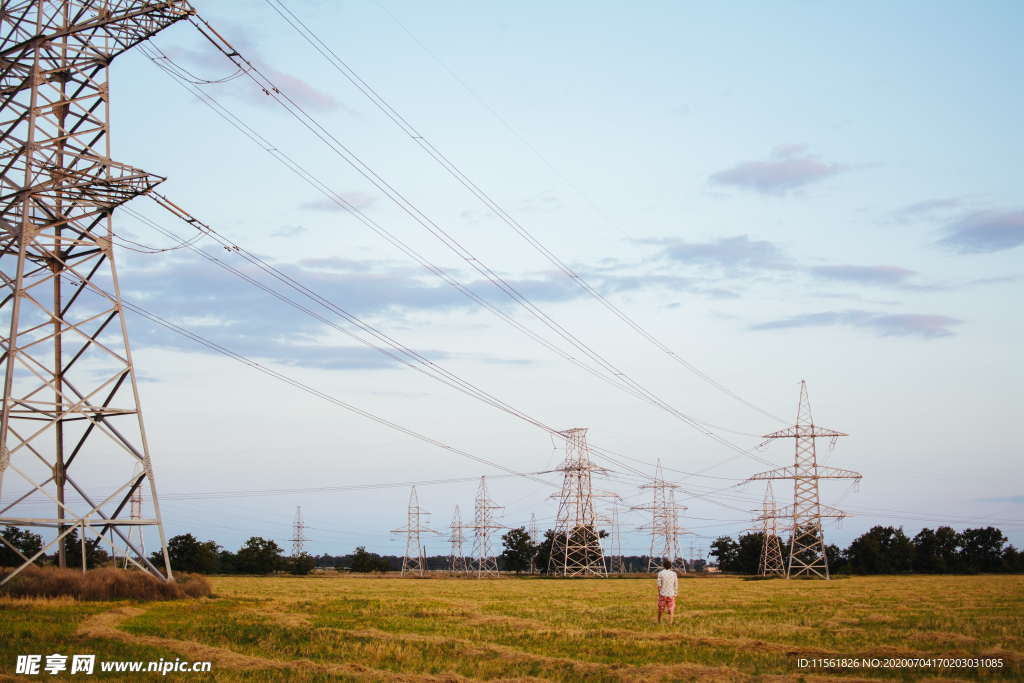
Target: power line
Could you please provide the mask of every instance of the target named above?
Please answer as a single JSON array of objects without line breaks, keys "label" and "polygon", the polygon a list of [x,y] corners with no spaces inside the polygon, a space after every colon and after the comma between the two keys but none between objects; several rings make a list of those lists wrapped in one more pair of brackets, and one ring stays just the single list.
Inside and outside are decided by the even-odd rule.
[{"label": "power line", "polygon": [[701,379],[725,394],[767,417],[780,422],[785,420],[764,410],[740,396],[676,353],[611,301],[546,246],[470,178],[360,76],[302,20],[279,0],[266,0],[268,5],[340,73],[362,93],[415,143],[464,187],[553,265],[619,319],[668,356]]},{"label": "power line", "polygon": [[[207,21],[197,14],[190,21],[204,37],[230,60],[244,70],[247,76],[326,146],[370,182],[416,222],[491,283],[560,337],[646,400],[676,417],[705,436],[733,450],[766,464],[771,463],[745,450],[700,424],[696,419],[682,412],[654,394],[609,361],[551,317],[521,293],[498,273],[484,263],[371,168],[223,38]],[[480,297],[473,297],[482,304]]]},{"label": "power line", "polygon": [[[430,360],[325,298],[251,252],[228,240],[208,225],[193,217],[163,195],[152,193],[152,198],[161,206],[222,246],[227,252],[236,254],[288,287],[344,319],[396,351],[399,355],[356,334],[262,283],[220,259],[190,244],[142,214],[127,208],[128,213],[166,236],[179,242],[201,257],[287,304],[342,333],[413,369],[450,386],[461,392],[546,431],[552,436],[565,437],[562,432],[517,409]],[[642,478],[650,478],[644,472],[622,462],[609,451],[593,446],[594,450],[606,458]],[[701,476],[690,472],[690,476]]]},{"label": "power line", "polygon": [[513,475],[523,477],[548,486],[554,485],[533,475],[519,472],[506,466],[460,449],[374,414],[319,390],[298,380],[279,372],[201,336],[190,330],[167,320],[123,298],[121,302],[124,307],[150,321],[177,333],[215,352],[233,359],[240,363],[334,405],[434,446],[477,462],[491,466]]}]

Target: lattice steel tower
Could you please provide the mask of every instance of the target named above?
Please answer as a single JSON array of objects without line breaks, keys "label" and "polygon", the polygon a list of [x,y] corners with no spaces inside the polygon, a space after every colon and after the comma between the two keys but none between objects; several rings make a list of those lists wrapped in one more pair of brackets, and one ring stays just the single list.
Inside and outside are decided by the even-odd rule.
[{"label": "lattice steel tower", "polygon": [[778,518],[789,518],[791,525],[790,553],[786,571],[787,578],[804,575],[812,575],[828,579],[829,571],[821,522],[822,518],[842,518],[846,516],[841,510],[820,504],[819,482],[823,479],[846,479],[861,480],[862,474],[852,471],[818,465],[816,459],[816,439],[826,437],[835,440],[848,434],[814,424],[805,381],[801,381],[797,418],[794,426],[765,435],[765,439],[791,438],[795,439],[795,461],[793,467],[784,467],[755,475],[748,480],[790,479],[794,481],[794,503],[780,509]]},{"label": "lattice steel tower", "polygon": [[652,501],[649,505],[635,506],[631,509],[651,511],[651,522],[639,529],[647,531],[651,537],[651,541],[647,571],[656,571],[661,569],[663,560],[669,560],[675,569],[686,572],[686,564],[681,555],[679,536],[686,533],[679,525],[679,512],[688,509],[675,501],[675,492],[680,486],[664,479],[662,464],[659,458],[657,465],[656,474],[651,483],[640,486],[641,489],[650,489],[652,493]]},{"label": "lattice steel tower", "polygon": [[393,529],[390,533],[406,534],[406,547],[401,571],[401,575],[411,574],[424,575],[428,568],[425,551],[421,537],[422,533],[439,533],[423,525],[423,518],[431,514],[422,509],[419,504],[415,486],[412,486],[407,510],[407,525],[403,528]]},{"label": "lattice steel tower", "polygon": [[[116,207],[149,191],[164,179],[110,159],[108,66],[115,57],[194,12],[186,1],[6,0],[0,9],[0,158],[0,324],[4,371],[3,405],[0,420],[0,483],[6,484],[8,502],[0,508],[0,525],[52,528],[55,536],[36,556],[26,558],[19,571],[57,544],[59,565],[66,565],[63,538],[77,528],[82,534],[115,535],[130,547],[134,563],[160,576],[171,577],[162,524],[113,257],[111,215]],[[164,553],[163,571],[154,566],[123,529],[132,526],[157,527]],[[134,521],[127,514],[133,492],[148,486],[151,514]],[[37,501],[53,506],[54,516],[39,515]],[[140,475],[133,473],[136,462],[143,467]]]},{"label": "lattice steel tower", "polygon": [[[143,503],[142,492],[142,488],[136,488],[130,497],[129,508],[129,519],[134,520],[141,520]],[[145,545],[144,540],[143,527],[136,525],[128,527],[126,531],[130,543],[134,540],[134,545],[140,550],[141,556],[145,556]],[[123,562],[120,563],[123,568],[128,568],[132,561],[137,558],[132,556],[131,547],[127,545],[124,550],[123,558]],[[136,466],[135,471],[136,477],[141,470],[141,467]],[[111,538],[111,544],[114,548],[113,538]]]},{"label": "lattice steel tower", "polygon": [[594,507],[595,495],[592,486],[592,473],[607,473],[606,469],[591,463],[586,438],[587,428],[573,428],[559,433],[566,441],[564,462],[556,469],[564,473],[562,490],[557,496],[559,503],[556,519],[551,553],[547,573],[568,576],[607,575]]},{"label": "lattice steel tower", "polygon": [[494,511],[504,509],[490,499],[488,494],[485,477],[481,476],[475,500],[475,516],[474,523],[471,527],[474,531],[474,541],[473,552],[475,568],[477,577],[498,575],[497,559],[493,552],[492,543],[492,537],[495,530],[507,528],[494,520]]},{"label": "lattice steel tower", "polygon": [[297,506],[293,524],[293,531],[291,540],[292,546],[292,556],[297,557],[305,553],[305,542],[308,540],[305,535],[305,526],[302,515],[301,506]]},{"label": "lattice steel tower", "polygon": [[450,530],[449,542],[451,547],[449,561],[449,571],[453,573],[464,574],[469,573],[469,565],[464,553],[464,527],[461,520],[461,515],[459,506],[455,504]]},{"label": "lattice steel tower", "polygon": [[766,484],[765,495],[761,510],[755,520],[762,522],[759,530],[763,537],[762,548],[759,563],[759,575],[765,576],[774,575],[785,575],[786,571],[780,540],[778,533],[778,512],[773,492],[770,479]]},{"label": "lattice steel tower", "polygon": [[617,507],[613,507],[611,517],[612,532],[608,562],[608,569],[609,573],[618,574],[624,574],[626,570],[622,553],[621,544],[621,528],[619,520],[619,512]]},{"label": "lattice steel tower", "polygon": [[[528,532],[531,543],[535,546],[539,545],[539,532],[535,513],[531,513],[530,520],[528,526]],[[537,565],[537,554],[535,551],[530,560],[530,574],[536,574],[540,571]]]}]

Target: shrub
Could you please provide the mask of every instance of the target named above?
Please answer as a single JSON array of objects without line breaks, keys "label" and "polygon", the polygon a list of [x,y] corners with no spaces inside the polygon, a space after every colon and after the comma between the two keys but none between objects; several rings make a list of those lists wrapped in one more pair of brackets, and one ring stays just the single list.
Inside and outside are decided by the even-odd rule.
[{"label": "shrub", "polygon": [[[50,597],[67,596],[86,601],[131,599],[142,600],[171,600],[189,597],[202,597],[210,594],[210,586],[202,576],[183,574],[173,582],[166,582],[142,571],[113,568],[101,568],[83,572],[73,569],[62,569],[55,567],[27,567],[0,590],[5,594],[18,597]],[[0,570],[0,577],[7,575],[11,570]]]}]

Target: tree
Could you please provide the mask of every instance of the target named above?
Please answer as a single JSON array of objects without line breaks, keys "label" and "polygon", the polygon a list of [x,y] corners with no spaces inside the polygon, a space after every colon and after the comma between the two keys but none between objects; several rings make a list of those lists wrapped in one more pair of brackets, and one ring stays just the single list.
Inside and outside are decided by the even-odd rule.
[{"label": "tree", "polygon": [[550,529],[545,531],[544,536],[544,540],[536,546],[536,560],[538,569],[543,573],[547,573],[551,555],[555,542],[555,532]]},{"label": "tree", "polygon": [[1007,571],[1018,572],[1024,571],[1024,552],[1019,551],[1012,545],[1008,545],[1003,552],[1003,568]]},{"label": "tree", "polygon": [[845,551],[841,550],[837,545],[831,544],[825,545],[825,552],[830,574],[844,571],[848,571],[848,562]]},{"label": "tree", "polygon": [[367,573],[377,571],[383,572],[389,569],[388,562],[378,554],[367,552],[364,546],[358,546],[351,557],[351,561],[350,570],[356,572]]},{"label": "tree", "polygon": [[906,536],[901,528],[876,526],[852,542],[847,552],[850,567],[853,572],[871,574],[907,572],[913,569],[914,545]]},{"label": "tree", "polygon": [[42,537],[28,530],[22,530],[17,527],[7,526],[0,535],[7,542],[0,542],[0,566],[20,566],[24,560],[13,550],[8,545],[12,546],[27,558],[31,558],[43,548]]},{"label": "tree", "polygon": [[[168,539],[168,554],[173,570],[208,574],[215,573],[220,570],[220,547],[213,541],[200,542],[191,534],[181,534]],[[150,560],[157,566],[162,565],[163,561],[162,553],[156,551]]]},{"label": "tree", "polygon": [[308,575],[316,567],[317,559],[308,553],[304,552],[296,556],[293,556],[287,559],[286,564],[289,573],[296,575]]},{"label": "tree", "polygon": [[739,571],[739,544],[729,536],[720,536],[713,543],[712,541],[710,554],[717,558],[717,563],[721,572],[735,572]]},{"label": "tree", "polygon": [[235,573],[239,572],[237,565],[237,555],[228,550],[222,549],[218,552],[218,566],[221,573]]},{"label": "tree", "polygon": [[960,536],[953,529],[947,526],[942,526],[935,530],[924,528],[913,538],[914,552],[914,561],[913,566],[915,571],[931,573],[943,573],[955,571],[960,563],[959,552]]},{"label": "tree", "polygon": [[502,536],[502,542],[505,549],[500,557],[506,570],[515,571],[517,574],[530,568],[530,563],[538,547],[533,543],[524,526],[510,530]]},{"label": "tree", "polygon": [[738,540],[736,556],[736,568],[731,570],[746,574],[757,574],[759,570],[760,557],[763,549],[764,539],[764,534],[760,532],[741,534]]},{"label": "tree", "polygon": [[[83,544],[80,540],[77,527],[64,537],[63,542],[65,553],[65,559],[68,567],[82,567],[82,548]],[[100,547],[101,539],[98,537],[90,539],[84,541],[86,566],[92,568],[102,565],[110,559],[110,555]]]},{"label": "tree", "polygon": [[272,540],[268,540],[261,537],[250,537],[236,555],[235,560],[237,571],[249,574],[269,574],[282,567],[282,549]]},{"label": "tree", "polygon": [[992,527],[967,529],[960,533],[961,554],[964,566],[969,571],[997,571],[1001,569],[1002,563],[1003,546],[1007,543],[1007,539],[999,529]]}]

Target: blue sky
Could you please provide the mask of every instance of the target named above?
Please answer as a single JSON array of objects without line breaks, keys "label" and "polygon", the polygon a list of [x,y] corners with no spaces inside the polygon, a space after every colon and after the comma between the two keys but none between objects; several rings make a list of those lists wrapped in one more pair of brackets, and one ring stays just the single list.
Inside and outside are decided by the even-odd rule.
[{"label": "blue sky", "polygon": [[[857,513],[826,537],[842,544],[876,523],[901,524],[910,532],[956,518],[959,527],[993,523],[1024,544],[1020,420],[1024,204],[1021,193],[1022,11],[1018,3],[747,3],[715,4],[521,3],[503,9],[476,3],[382,2],[291,2],[289,7],[425,136],[546,245],[680,355],[766,411],[792,419],[800,380],[808,379],[816,420],[851,434],[823,460],[865,474],[858,493],[841,484],[827,487],[822,500]],[[596,380],[541,348],[425,271],[288,172],[136,52],[118,58],[111,75],[114,158],[168,177],[162,191],[215,229],[467,379],[551,425],[589,427],[593,442],[642,461],[706,475],[682,480],[698,547],[717,534],[739,532],[763,493],[754,485],[714,492],[767,467],[729,452],[671,416]],[[170,495],[202,491],[279,489],[473,476],[496,472],[339,410],[132,318],[131,324],[146,420],[169,533],[189,531],[235,549],[250,534],[288,539],[295,506],[302,504],[314,552],[346,552],[360,543],[384,553],[404,546],[386,531],[404,524],[406,489],[190,501]],[[585,295],[435,165],[263,3],[208,2],[198,10],[373,169],[544,310],[645,386],[688,415],[739,431],[759,435],[781,426],[697,380]],[[550,469],[560,456],[545,433],[395,365],[180,250],[161,255],[121,253],[122,287],[130,300],[345,400],[463,449],[527,472]],[[539,327],[243,78],[204,90],[305,165],[359,209],[530,329]],[[528,481],[498,478],[490,487],[511,526],[553,517],[552,490]],[[216,80],[232,68],[184,23],[156,37],[160,48],[198,76]],[[445,528],[454,503],[470,514],[474,484],[421,487],[419,500]],[[625,552],[645,551],[642,512],[623,513]],[[116,223],[121,234],[148,244],[169,244],[149,228],[123,215]],[[644,500],[634,483],[617,477],[602,483],[634,506]],[[776,443],[758,455],[780,465],[792,463],[792,447]],[[137,200],[138,210],[185,235],[188,229]],[[230,261],[223,248],[201,241],[202,248]],[[759,438],[724,434],[746,448]],[[446,551],[441,536],[427,550]]]}]

